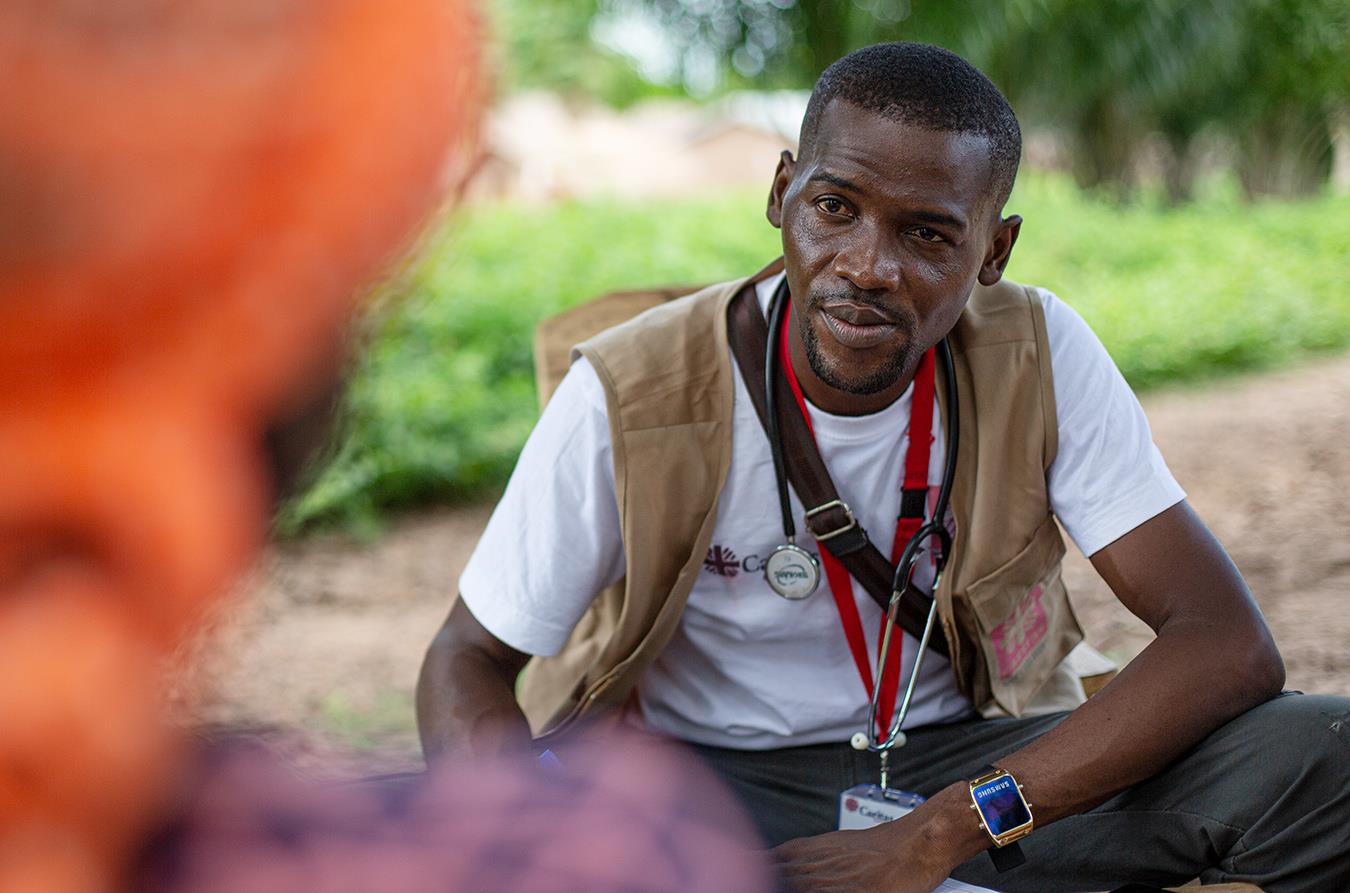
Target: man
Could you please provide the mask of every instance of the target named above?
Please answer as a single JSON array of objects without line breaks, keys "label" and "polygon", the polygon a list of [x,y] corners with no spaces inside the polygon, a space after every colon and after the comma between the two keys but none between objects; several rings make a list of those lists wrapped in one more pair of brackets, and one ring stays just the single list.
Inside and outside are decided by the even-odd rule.
[{"label": "man", "polygon": [[[1179,883],[1191,878],[1253,880],[1270,891],[1343,889],[1350,881],[1345,842],[1350,706],[1342,699],[1283,696],[1283,662],[1242,579],[1165,468],[1138,403],[1085,323],[1050,293],[1001,281],[1022,221],[1003,212],[1021,153],[1017,120],[996,87],[959,57],[931,46],[891,43],[858,51],[833,64],[816,83],[802,127],[798,158],[784,152],[769,195],[768,220],[783,231],[784,264],[660,308],[586,343],[542,417],[460,583],[461,596],[429,651],[418,689],[419,726],[429,759],[454,746],[483,754],[528,747],[530,728],[555,734],[608,706],[628,721],[689,742],[741,797],[791,880],[803,889],[931,891],[947,874],[1008,890],[1106,889],[1126,879]],[[944,432],[961,422],[948,525],[956,534],[936,593],[941,625],[919,674],[904,745],[891,755],[891,785],[929,798],[909,815],[867,830],[832,832],[843,789],[878,779],[879,757],[848,742],[867,727],[880,609],[865,588],[833,568],[828,537],[792,488],[789,517],[780,522],[774,461],[744,353],[729,348],[785,288],[784,364],[800,384],[801,405],[829,477],[872,543],[890,545],[900,514],[913,515],[910,475],[927,460],[927,512],[945,473]],[[1058,519],[1124,604],[1158,633],[1155,642],[1086,704],[1067,657],[1081,638],[1057,571],[1063,548],[1053,517]],[[988,858],[995,822],[972,811],[971,783],[994,763],[1004,794],[1018,784],[1035,813],[1024,864],[999,875]],[[821,538],[795,537],[827,562],[825,591],[801,600],[779,599],[761,570],[795,521]],[[920,386],[922,357],[946,335],[951,343],[960,409]],[[912,580],[925,593],[939,579],[931,550]],[[531,655],[550,655],[524,674],[518,703],[513,684]],[[905,634],[902,664],[913,667],[918,643]],[[921,433],[925,405],[932,404],[931,441]],[[756,342],[773,353],[774,330]]]}]

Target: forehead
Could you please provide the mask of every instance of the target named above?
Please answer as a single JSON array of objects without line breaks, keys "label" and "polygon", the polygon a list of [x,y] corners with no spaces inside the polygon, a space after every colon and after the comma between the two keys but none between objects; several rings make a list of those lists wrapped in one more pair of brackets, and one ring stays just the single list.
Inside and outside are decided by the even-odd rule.
[{"label": "forehead", "polygon": [[897,200],[918,199],[948,203],[971,213],[990,194],[992,163],[989,141],[979,134],[932,130],[892,119],[842,100],[832,100],[821,113],[805,175],[809,177],[821,172],[852,181],[870,192]]}]

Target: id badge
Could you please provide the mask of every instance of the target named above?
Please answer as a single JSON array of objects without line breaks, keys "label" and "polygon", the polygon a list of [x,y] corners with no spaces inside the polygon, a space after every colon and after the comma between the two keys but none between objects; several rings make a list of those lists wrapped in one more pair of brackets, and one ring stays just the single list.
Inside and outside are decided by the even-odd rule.
[{"label": "id badge", "polygon": [[925,802],[925,798],[916,794],[890,789],[884,789],[875,784],[860,784],[846,790],[840,794],[838,830],[857,830],[869,828],[904,816]]}]

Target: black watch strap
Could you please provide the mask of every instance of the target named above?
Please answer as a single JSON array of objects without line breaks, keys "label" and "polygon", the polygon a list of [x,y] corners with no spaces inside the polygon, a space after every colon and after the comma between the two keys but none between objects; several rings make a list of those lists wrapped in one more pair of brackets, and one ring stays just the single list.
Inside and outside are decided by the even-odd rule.
[{"label": "black watch strap", "polygon": [[997,872],[1005,872],[1026,863],[1026,857],[1019,843],[1013,842],[1003,847],[991,846],[987,852]]},{"label": "black watch strap", "polygon": [[[1026,863],[1026,857],[1019,843],[1015,841],[1002,847],[991,845],[987,851],[991,861],[997,871],[1002,873]],[[980,769],[976,774],[976,778],[991,773],[1005,771],[996,766],[989,764]]]}]

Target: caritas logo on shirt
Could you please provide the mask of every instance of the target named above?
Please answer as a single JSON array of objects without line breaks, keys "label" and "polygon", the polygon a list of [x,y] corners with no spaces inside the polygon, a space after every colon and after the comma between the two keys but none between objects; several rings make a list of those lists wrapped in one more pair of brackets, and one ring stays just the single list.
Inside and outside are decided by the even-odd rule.
[{"label": "caritas logo on shirt", "polygon": [[[754,554],[742,558],[731,548],[720,545],[713,545],[708,551],[704,561],[703,571],[730,579],[743,572],[751,574],[762,574],[768,557]],[[816,552],[810,552],[819,561],[820,557]]]}]

